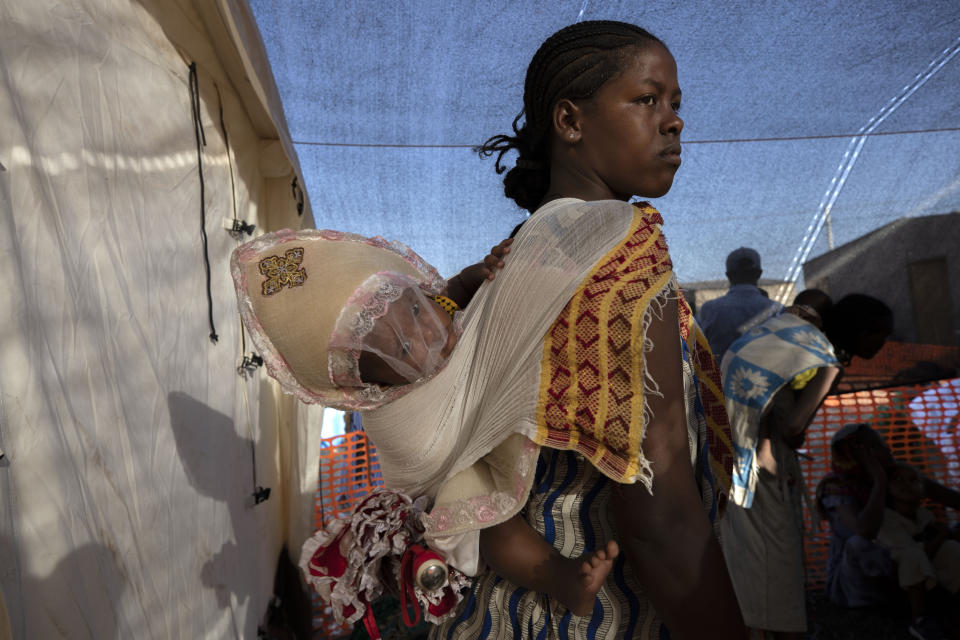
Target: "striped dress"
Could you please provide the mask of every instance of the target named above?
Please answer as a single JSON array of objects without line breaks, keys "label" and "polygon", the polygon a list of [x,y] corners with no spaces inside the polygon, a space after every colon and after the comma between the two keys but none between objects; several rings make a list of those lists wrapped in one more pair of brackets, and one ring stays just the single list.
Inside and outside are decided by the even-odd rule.
[{"label": "striped dress", "polygon": [[[517,587],[489,570],[478,575],[454,616],[431,630],[430,640],[508,640],[526,638],[533,640],[660,640],[671,637],[644,594],[634,571],[626,562],[626,554],[621,553],[615,561],[614,567],[597,596],[591,616],[576,616],[544,594]],[[612,482],[577,452],[542,448],[530,497],[522,514],[530,525],[564,556],[575,557],[595,550],[617,536],[610,503]],[[708,425],[691,353],[684,342],[683,347],[684,389],[692,467],[706,512],[716,531],[718,527],[717,487],[710,456]]]},{"label": "striped dress", "polygon": [[[490,571],[477,576],[456,617],[431,630],[430,639],[435,640],[471,639],[500,640],[527,638],[539,640],[572,638],[595,640],[669,638],[646,598],[631,567],[627,566],[624,553],[616,558],[614,568],[598,595],[592,615],[583,617],[574,616],[560,604],[551,604],[547,595],[517,587]],[[538,464],[534,486],[524,516],[532,527],[565,556],[574,557],[596,549],[616,536],[610,500],[612,483],[579,454],[574,452],[543,449]]]}]

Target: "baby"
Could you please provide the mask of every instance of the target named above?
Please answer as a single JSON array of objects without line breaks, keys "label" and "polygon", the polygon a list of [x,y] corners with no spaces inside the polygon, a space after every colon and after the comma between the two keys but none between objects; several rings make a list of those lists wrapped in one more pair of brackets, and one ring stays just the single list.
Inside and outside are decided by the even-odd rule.
[{"label": "baby", "polygon": [[[472,265],[446,283],[415,253],[400,244],[327,231],[269,234],[237,249],[232,264],[242,315],[254,342],[263,354],[271,374],[303,400],[349,410],[377,408],[398,398],[415,386],[430,385],[429,378],[441,371],[455,348],[460,333],[457,312],[498,267],[511,242],[500,243],[480,264]],[[562,556],[527,524],[519,514],[479,532],[481,558],[499,575],[527,589],[542,592],[564,604],[576,615],[588,615],[620,549],[612,539],[599,550],[572,559]]]},{"label": "baby", "polygon": [[[388,387],[410,384],[432,375],[442,368],[457,342],[458,335],[454,318],[458,306],[445,296],[431,296],[415,285],[409,285],[373,324],[361,343],[358,359],[360,381]],[[480,547],[483,559],[498,574],[525,588],[546,593],[566,606],[577,615],[586,615],[592,611],[594,598],[605,580],[619,551],[617,543],[611,540],[602,549],[575,559],[563,557],[530,527],[518,514],[506,522],[480,530]]]},{"label": "baby", "polygon": [[960,589],[960,543],[949,539],[945,528],[938,525],[932,512],[921,506],[925,496],[923,480],[917,470],[907,463],[897,462],[890,474],[888,488],[888,505],[884,513],[883,523],[877,535],[877,543],[888,549],[898,566],[898,577],[901,588],[906,589],[921,584],[928,590],[939,583],[954,594]]}]

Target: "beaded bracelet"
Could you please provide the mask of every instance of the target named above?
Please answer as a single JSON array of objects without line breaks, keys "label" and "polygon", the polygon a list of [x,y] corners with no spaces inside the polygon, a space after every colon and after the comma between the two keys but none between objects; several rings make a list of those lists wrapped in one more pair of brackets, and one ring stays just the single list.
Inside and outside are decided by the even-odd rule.
[{"label": "beaded bracelet", "polygon": [[445,296],[439,295],[431,295],[429,297],[443,308],[452,318],[456,312],[460,309],[459,305],[451,299]]}]

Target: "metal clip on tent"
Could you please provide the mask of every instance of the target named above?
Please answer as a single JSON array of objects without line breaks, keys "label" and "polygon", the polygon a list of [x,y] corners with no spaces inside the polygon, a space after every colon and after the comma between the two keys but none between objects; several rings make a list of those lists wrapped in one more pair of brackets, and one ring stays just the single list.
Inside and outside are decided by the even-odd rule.
[{"label": "metal clip on tent", "polygon": [[269,499],[272,490],[268,487],[256,486],[254,491],[252,495],[252,501],[254,506],[259,504]]},{"label": "metal clip on tent", "polygon": [[264,364],[262,357],[255,353],[251,352],[245,352],[241,361],[237,368],[238,375],[245,377]]},{"label": "metal clip on tent", "polygon": [[255,229],[255,225],[247,223],[246,221],[235,218],[223,218],[223,228],[229,232],[233,237],[239,237],[245,232],[249,237]]}]

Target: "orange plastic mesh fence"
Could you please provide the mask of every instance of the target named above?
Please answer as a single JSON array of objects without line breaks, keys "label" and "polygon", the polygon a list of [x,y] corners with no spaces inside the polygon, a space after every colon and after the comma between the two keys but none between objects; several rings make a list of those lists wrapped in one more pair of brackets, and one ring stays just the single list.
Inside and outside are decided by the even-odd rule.
[{"label": "orange plastic mesh fence", "polygon": [[[319,530],[342,515],[348,514],[358,502],[374,488],[382,483],[380,469],[373,446],[362,431],[322,439],[319,464],[319,479],[314,508],[315,528]],[[337,624],[330,608],[313,593],[313,627],[316,638],[335,638],[351,634],[351,628]]]},{"label": "orange plastic mesh fence", "polygon": [[356,504],[374,488],[382,484],[380,469],[373,446],[362,431],[322,439],[319,466],[319,483],[315,507],[315,521],[318,528],[351,511]]},{"label": "orange plastic mesh fence", "polygon": [[[893,451],[894,457],[914,465],[923,473],[948,486],[957,487],[960,482],[960,437],[958,433],[960,398],[960,378],[924,384],[850,393],[828,398],[809,429],[806,440],[806,453],[813,459],[802,460],[805,482],[812,503],[818,482],[830,471],[830,440],[834,433],[846,423],[866,422],[883,436]],[[829,529],[826,522],[820,523],[820,532],[815,532],[811,526],[818,515],[807,512],[805,516],[807,536],[805,546],[808,588],[817,588],[824,584],[829,541]]]},{"label": "orange plastic mesh fence", "polygon": [[960,367],[960,346],[937,345],[888,341],[875,357],[868,360],[857,358],[846,368],[838,387],[840,393],[907,385],[917,385],[953,376]]},{"label": "orange plastic mesh fence", "polygon": [[[830,438],[842,425],[853,422],[866,422],[886,438],[896,458],[909,462],[926,474],[949,486],[960,485],[960,410],[960,378],[925,384],[851,393],[828,398],[814,420],[808,432],[805,452],[811,459],[803,459],[805,482],[812,501],[817,484],[830,469]],[[358,501],[382,481],[374,449],[362,431],[323,439],[319,468],[319,485],[315,506],[315,524],[318,529],[340,516],[348,513]],[[808,588],[818,588],[824,583],[829,539],[826,523],[820,523],[820,532],[813,532],[812,525],[816,515],[805,511],[807,535],[805,546]],[[329,610],[315,597],[314,628],[324,634],[318,637],[338,637],[351,631],[336,624]]]}]

